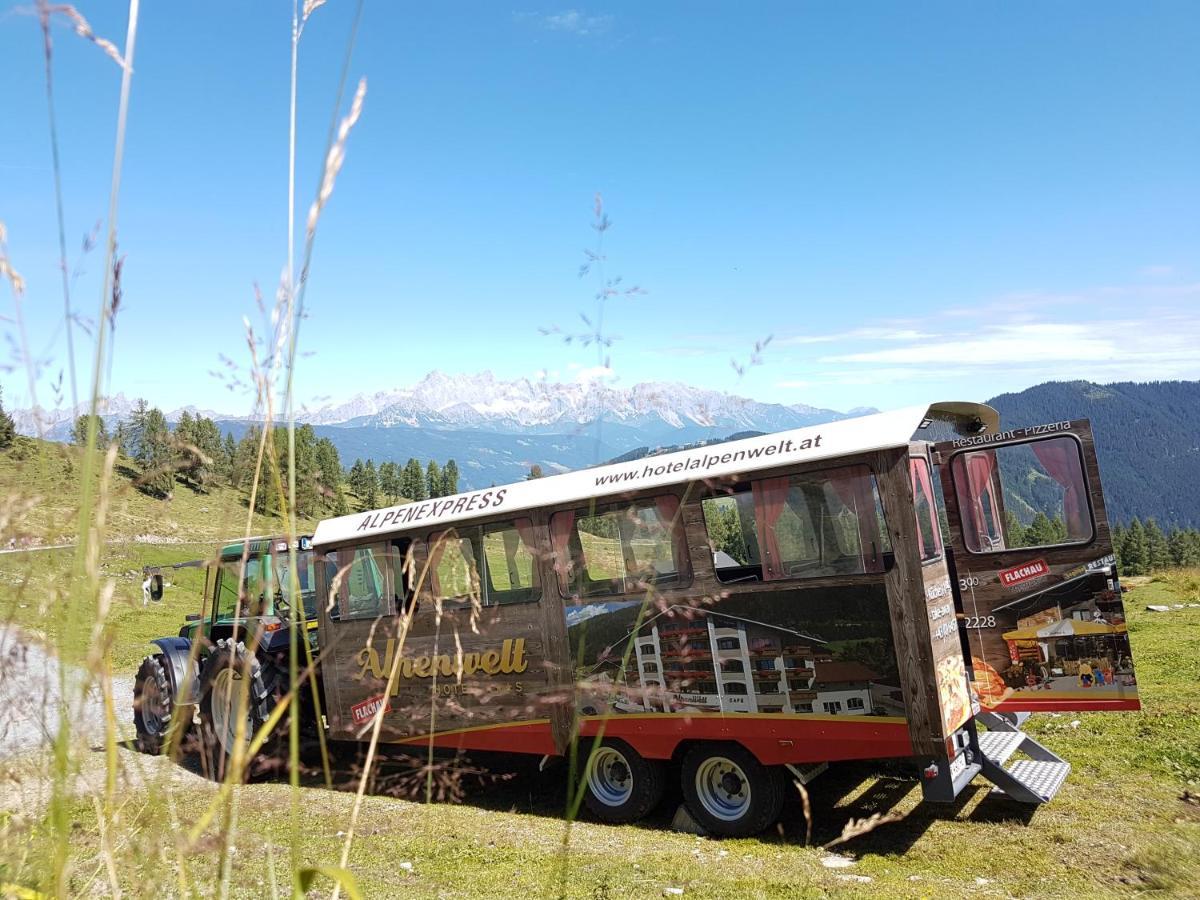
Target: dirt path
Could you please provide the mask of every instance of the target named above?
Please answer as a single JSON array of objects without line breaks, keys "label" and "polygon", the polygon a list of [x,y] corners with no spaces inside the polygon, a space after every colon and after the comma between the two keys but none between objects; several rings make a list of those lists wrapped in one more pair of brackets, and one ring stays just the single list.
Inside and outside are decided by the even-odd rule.
[{"label": "dirt path", "polygon": [[[49,746],[57,735],[64,706],[59,663],[52,653],[14,628],[0,626],[0,760]],[[82,672],[69,670],[66,674],[66,708],[75,739],[94,744],[103,740],[105,716],[103,701],[99,690],[94,685],[84,697],[81,690]],[[116,720],[122,732],[129,727],[132,707],[133,679],[129,677],[113,678],[113,698]]]}]

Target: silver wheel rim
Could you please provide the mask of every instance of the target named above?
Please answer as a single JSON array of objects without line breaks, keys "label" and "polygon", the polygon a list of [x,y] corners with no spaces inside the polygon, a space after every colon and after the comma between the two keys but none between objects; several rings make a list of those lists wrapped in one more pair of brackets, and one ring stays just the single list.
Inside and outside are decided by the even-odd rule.
[{"label": "silver wheel rim", "polygon": [[[211,687],[211,709],[214,732],[220,745],[227,754],[232,754],[235,743],[238,721],[235,710],[243,700],[240,688],[241,677],[233,668],[226,668],[217,673]],[[244,711],[241,717],[243,722],[243,747],[248,746],[251,737],[249,716]]]},{"label": "silver wheel rim", "polygon": [[629,801],[633,791],[633,776],[626,758],[617,750],[611,747],[601,747],[592,756],[587,775],[588,787],[594,797],[606,806],[618,807]]},{"label": "silver wheel rim", "polygon": [[152,674],[142,681],[141,704],[141,716],[142,724],[147,734],[157,735],[162,732],[163,721],[166,716],[165,704],[156,678]]},{"label": "silver wheel rim", "polygon": [[697,796],[705,811],[717,819],[728,822],[737,821],[747,814],[751,801],[750,785],[745,773],[736,763],[726,757],[714,756],[705,760],[698,768],[695,778],[695,785]]}]

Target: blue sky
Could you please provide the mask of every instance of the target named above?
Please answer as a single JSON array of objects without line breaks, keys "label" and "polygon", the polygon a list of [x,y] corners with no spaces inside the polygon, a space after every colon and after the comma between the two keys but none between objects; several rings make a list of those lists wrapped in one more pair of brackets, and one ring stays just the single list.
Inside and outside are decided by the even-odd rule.
[{"label": "blue sky", "polygon": [[[1193,3],[605,4],[601,5],[401,4],[368,2],[349,73],[368,80],[367,100],[317,239],[297,384],[306,403],[410,384],[432,369],[568,380],[595,376],[595,353],[538,333],[544,326],[578,330],[596,285],[577,276],[598,190],[614,223],[606,238],[607,271],[648,292],[609,304],[612,376],[622,384],[669,378],[791,404],[892,407],[939,397],[979,399],[1053,378],[1108,380],[1200,377],[1200,54],[1200,9]],[[286,258],[287,114],[290,2],[142,4],[119,224],[125,271],[110,388],[170,408],[185,404],[246,413],[251,399],[211,375],[221,354],[247,364],[242,316],[259,323],[253,285],[271,295]],[[13,6],[0,14],[0,67],[6,122],[0,133],[0,210],[12,263],[24,275],[30,341],[44,365],[38,395],[45,404],[66,361],[40,35],[36,20]],[[106,212],[120,71],[112,61],[61,24],[55,30],[55,72],[69,248],[75,263],[80,239]],[[332,0],[314,13],[300,47],[299,219],[313,196],[354,3]],[[86,255],[74,292],[79,312],[96,317],[101,255]],[[80,3],[97,33],[123,44],[123,3]],[[28,403],[26,378],[3,374],[6,406]],[[733,370],[766,335],[774,335],[759,364],[739,377]],[[86,336],[79,335],[81,372],[91,370]]]}]

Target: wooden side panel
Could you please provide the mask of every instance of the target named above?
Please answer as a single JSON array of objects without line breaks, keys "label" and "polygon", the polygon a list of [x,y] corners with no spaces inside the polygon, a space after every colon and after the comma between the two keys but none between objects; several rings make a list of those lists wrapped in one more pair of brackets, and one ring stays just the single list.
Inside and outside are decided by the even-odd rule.
[{"label": "wooden side panel", "polygon": [[[917,531],[907,449],[876,453],[873,466],[878,476],[880,493],[895,559],[893,567],[885,575],[893,634],[913,753],[920,755],[944,755],[946,737],[939,697],[937,667],[945,652],[944,645],[958,643],[956,628],[952,629],[949,638],[935,642],[931,632],[931,606],[937,606],[938,597],[935,588],[940,581],[948,587],[943,564],[941,573],[931,566],[928,579],[917,552]],[[929,597],[931,590],[934,595],[932,604]]]}]

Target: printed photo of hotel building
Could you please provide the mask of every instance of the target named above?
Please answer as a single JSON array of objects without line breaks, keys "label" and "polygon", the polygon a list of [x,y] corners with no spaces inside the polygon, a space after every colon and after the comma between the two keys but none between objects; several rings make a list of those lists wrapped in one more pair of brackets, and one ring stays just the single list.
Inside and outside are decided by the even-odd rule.
[{"label": "printed photo of hotel building", "polygon": [[673,607],[642,624],[635,638],[633,659],[635,671],[625,681],[646,712],[733,711],[806,714],[810,713],[866,715],[872,713],[871,684],[876,676],[860,663],[834,662],[823,640],[784,627],[683,607]]}]

